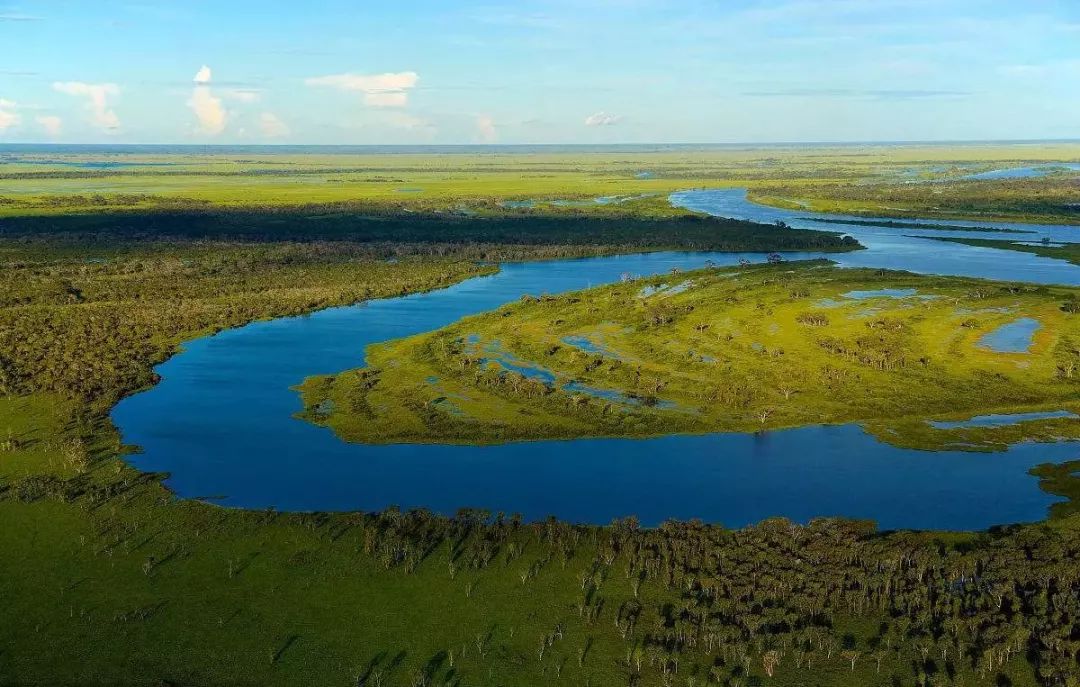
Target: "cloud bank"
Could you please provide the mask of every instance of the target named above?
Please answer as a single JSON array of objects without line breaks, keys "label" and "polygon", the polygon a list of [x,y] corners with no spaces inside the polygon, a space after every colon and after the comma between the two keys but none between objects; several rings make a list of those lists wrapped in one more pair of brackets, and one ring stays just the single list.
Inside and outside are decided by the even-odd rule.
[{"label": "cloud bank", "polygon": [[476,120],[477,138],[484,143],[495,143],[498,139],[498,134],[496,125],[492,117],[485,115],[479,115]]},{"label": "cloud bank", "polygon": [[603,111],[599,111],[587,117],[584,121],[585,125],[591,127],[616,125],[622,121],[623,117],[619,115],[610,114]]},{"label": "cloud bank", "polygon": [[212,70],[204,64],[194,76],[195,87],[187,104],[195,115],[198,122],[198,132],[212,136],[220,134],[225,130],[228,114],[221,100],[213,94],[209,85],[212,78]]},{"label": "cloud bank", "polygon": [[269,138],[279,138],[289,135],[290,131],[289,127],[275,114],[268,112],[263,112],[259,118],[259,127],[263,136]]},{"label": "cloud bank", "polygon": [[16,103],[5,99],[0,99],[0,132],[4,132],[9,128],[16,126],[20,122],[21,118],[19,114],[15,111]]},{"label": "cloud bank", "polygon": [[305,82],[308,86],[333,88],[342,91],[363,93],[364,103],[370,107],[383,108],[401,108],[407,106],[409,91],[417,85],[420,76],[415,72],[405,72],[364,75],[348,73],[307,78]]},{"label": "cloud bank", "polygon": [[95,84],[80,82],[55,82],[52,87],[55,91],[72,96],[86,99],[86,107],[90,113],[92,124],[105,131],[114,131],[120,127],[120,121],[115,112],[109,107],[108,98],[119,93],[120,89],[116,84],[109,83]]},{"label": "cloud bank", "polygon": [[62,119],[54,115],[43,115],[36,117],[36,122],[46,134],[51,138],[56,138],[62,133]]}]

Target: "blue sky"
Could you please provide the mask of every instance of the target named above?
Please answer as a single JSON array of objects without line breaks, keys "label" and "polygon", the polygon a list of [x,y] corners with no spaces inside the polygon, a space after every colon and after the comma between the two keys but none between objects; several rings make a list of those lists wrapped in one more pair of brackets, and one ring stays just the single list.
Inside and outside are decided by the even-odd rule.
[{"label": "blue sky", "polygon": [[0,0],[0,142],[233,143],[479,143],[740,142],[1080,138],[1080,0],[521,0],[517,2],[254,0]]}]

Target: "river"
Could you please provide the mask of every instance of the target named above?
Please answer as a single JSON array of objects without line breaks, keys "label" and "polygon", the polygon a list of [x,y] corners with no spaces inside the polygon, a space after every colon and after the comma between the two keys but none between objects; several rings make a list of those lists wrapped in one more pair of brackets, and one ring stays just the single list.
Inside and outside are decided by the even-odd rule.
[{"label": "river", "polygon": [[[1053,501],[1025,471],[1035,464],[1080,458],[1080,444],[1020,444],[1000,453],[924,452],[901,449],[879,442],[856,425],[807,427],[766,433],[528,442],[479,447],[436,445],[358,445],[341,442],[329,431],[291,417],[302,405],[292,387],[306,377],[361,366],[366,345],[439,328],[468,315],[491,310],[524,294],[556,293],[616,281],[623,272],[646,275],[704,266],[737,264],[741,258],[762,262],[764,254],[666,253],[507,264],[495,275],[472,279],[441,290],[256,323],[186,343],[183,351],[158,367],[161,383],[120,403],[111,414],[125,441],[143,449],[128,459],[139,469],[171,473],[166,484],[181,497],[209,499],[227,506],[289,510],[378,510],[393,505],[451,514],[463,506],[520,514],[530,521],[551,515],[575,522],[602,523],[633,514],[648,526],[673,517],[741,526],[775,515],[804,521],[820,515],[874,519],[884,528],[982,529],[994,524],[1040,520]],[[947,222],[951,225],[988,226],[1035,233],[983,233],[825,224],[814,220],[844,218],[768,208],[747,202],[744,190],[679,192],[671,197],[674,204],[719,215],[851,233],[868,249],[847,254],[789,253],[787,259],[829,257],[846,266],[887,267],[924,273],[1080,285],[1080,266],[1031,254],[934,241],[926,236],[966,236],[998,239],[1071,241],[1078,227]]]}]

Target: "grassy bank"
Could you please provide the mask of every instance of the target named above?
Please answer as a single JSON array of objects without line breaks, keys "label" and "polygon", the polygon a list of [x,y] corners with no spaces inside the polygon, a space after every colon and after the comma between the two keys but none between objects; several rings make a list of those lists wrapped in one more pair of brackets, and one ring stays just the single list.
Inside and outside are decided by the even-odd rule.
[{"label": "grassy bank", "polygon": [[942,237],[935,240],[947,241],[975,246],[1024,252],[1050,258],[1066,260],[1080,266],[1080,243],[1073,243],[1058,245],[1051,243],[1044,245],[1030,245],[1020,244],[1014,241]]}]

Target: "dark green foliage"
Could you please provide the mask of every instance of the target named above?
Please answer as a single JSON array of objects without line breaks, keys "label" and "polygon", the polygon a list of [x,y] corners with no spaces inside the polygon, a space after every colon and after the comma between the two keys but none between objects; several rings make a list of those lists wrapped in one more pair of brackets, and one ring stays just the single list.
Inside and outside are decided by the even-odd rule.
[{"label": "dark green foliage", "polygon": [[317,240],[458,244],[605,246],[627,249],[675,249],[723,251],[850,250],[860,247],[854,239],[836,233],[801,230],[691,214],[645,217],[629,213],[568,212],[548,214],[525,213],[517,215],[464,216],[442,211],[410,211],[387,205],[344,202],[315,205],[139,211],[96,214],[27,216],[0,219],[0,237],[70,235],[117,239],[176,238],[310,241]]}]

